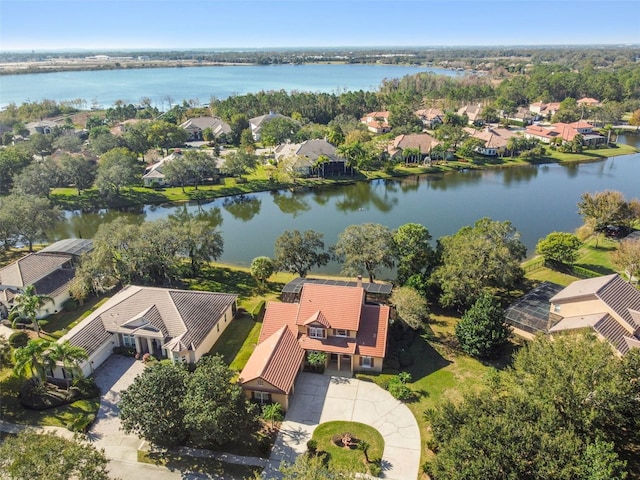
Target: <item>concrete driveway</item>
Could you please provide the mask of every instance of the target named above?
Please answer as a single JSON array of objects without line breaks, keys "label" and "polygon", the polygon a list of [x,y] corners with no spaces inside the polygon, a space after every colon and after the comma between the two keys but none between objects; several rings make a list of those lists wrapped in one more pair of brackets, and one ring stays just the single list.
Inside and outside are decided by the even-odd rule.
[{"label": "concrete driveway", "polygon": [[396,480],[417,479],[419,470],[421,442],[419,429],[415,418],[407,406],[395,399],[385,390],[372,383],[350,378],[329,376],[307,373],[301,373],[296,383],[294,395],[272,452],[270,465],[265,472],[267,478],[277,478],[277,465],[282,461],[293,463],[296,457],[306,451],[306,442],[310,439],[317,425],[330,421],[353,421],[370,425],[381,433],[385,442],[383,457],[383,477]]}]

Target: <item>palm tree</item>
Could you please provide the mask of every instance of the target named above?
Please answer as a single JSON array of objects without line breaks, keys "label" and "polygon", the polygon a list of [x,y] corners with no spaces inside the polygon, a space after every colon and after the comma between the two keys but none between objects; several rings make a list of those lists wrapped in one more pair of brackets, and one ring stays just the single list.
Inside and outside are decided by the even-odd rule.
[{"label": "palm tree", "polygon": [[30,340],[25,347],[18,348],[14,353],[14,373],[19,376],[25,376],[28,372],[36,382],[41,383],[46,377],[46,367],[50,366],[50,362],[45,353],[52,343],[43,339],[36,340]]},{"label": "palm tree", "polygon": [[36,316],[40,308],[49,301],[53,301],[51,297],[40,295],[37,294],[33,285],[28,285],[21,294],[16,295],[13,306],[10,313],[9,318],[14,328],[16,323],[20,320],[27,320],[31,322],[38,336],[40,336],[40,330],[38,321]]},{"label": "palm tree", "polygon": [[[45,354],[46,359],[51,366],[55,366],[58,362],[62,363],[63,368],[68,371],[71,372],[72,376],[81,376],[82,372],[80,368],[80,362],[88,359],[88,355],[85,349],[71,345],[67,339],[63,342],[51,342]],[[67,379],[67,390],[70,385],[70,379]]]},{"label": "palm tree", "polygon": [[506,148],[510,151],[511,157],[512,158],[513,158],[515,150],[517,150],[520,142],[518,138],[514,136],[510,137],[507,141]]}]

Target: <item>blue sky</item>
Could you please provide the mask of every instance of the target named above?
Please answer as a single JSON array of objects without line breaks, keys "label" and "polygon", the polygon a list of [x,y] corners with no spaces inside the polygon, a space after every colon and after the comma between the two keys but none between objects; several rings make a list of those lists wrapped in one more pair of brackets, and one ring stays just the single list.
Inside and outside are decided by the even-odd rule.
[{"label": "blue sky", "polygon": [[494,45],[619,44],[640,43],[640,0],[634,0],[412,0],[299,0],[295,1],[193,0],[0,0],[0,51],[70,49],[205,48],[209,49],[334,46],[453,46]]}]

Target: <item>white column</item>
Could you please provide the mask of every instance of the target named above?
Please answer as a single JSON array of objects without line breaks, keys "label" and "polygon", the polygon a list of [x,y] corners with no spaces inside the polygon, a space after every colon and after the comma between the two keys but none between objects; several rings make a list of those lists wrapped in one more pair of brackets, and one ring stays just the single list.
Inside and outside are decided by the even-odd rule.
[{"label": "white column", "polygon": [[141,353],[141,349],[140,340],[136,335],[134,338],[136,350],[137,353]]},{"label": "white column", "polygon": [[153,344],[152,339],[147,337],[146,339],[148,348],[149,354],[153,355],[154,353]]}]

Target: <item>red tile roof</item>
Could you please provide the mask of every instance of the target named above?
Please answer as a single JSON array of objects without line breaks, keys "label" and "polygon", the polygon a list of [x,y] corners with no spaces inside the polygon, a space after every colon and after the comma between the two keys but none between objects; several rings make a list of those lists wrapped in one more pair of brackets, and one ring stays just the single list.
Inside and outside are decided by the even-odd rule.
[{"label": "red tile roof", "polygon": [[362,308],[366,291],[362,288],[323,285],[310,283],[305,284],[301,294],[296,324],[303,325],[306,320],[317,312],[321,312],[328,322],[331,328],[357,331],[359,327]]},{"label": "red tile roof", "polygon": [[305,352],[300,346],[295,335],[286,326],[282,326],[271,336],[257,346],[240,375],[240,382],[245,383],[260,378],[286,394],[290,393],[293,386]]},{"label": "red tile roof", "polygon": [[297,334],[297,327],[295,322],[299,304],[275,302],[269,302],[266,308],[258,344],[261,343],[272,335],[283,326],[288,326],[293,332]]},{"label": "red tile roof", "polygon": [[364,305],[362,314],[361,327],[358,332],[356,340],[357,346],[357,353],[361,355],[377,357],[384,357],[386,348],[387,330],[388,332],[389,306],[368,305]]}]

